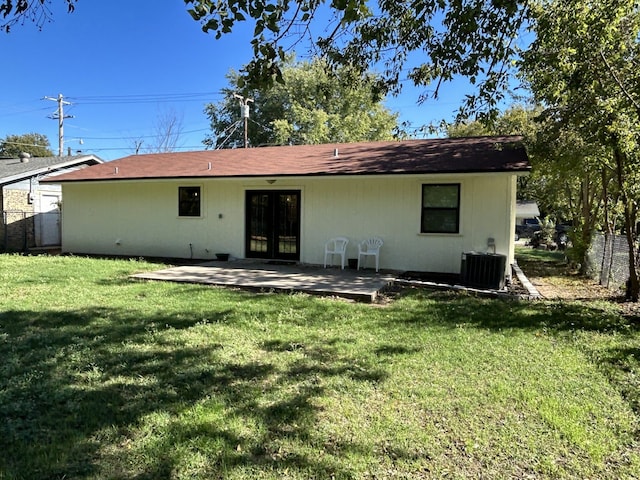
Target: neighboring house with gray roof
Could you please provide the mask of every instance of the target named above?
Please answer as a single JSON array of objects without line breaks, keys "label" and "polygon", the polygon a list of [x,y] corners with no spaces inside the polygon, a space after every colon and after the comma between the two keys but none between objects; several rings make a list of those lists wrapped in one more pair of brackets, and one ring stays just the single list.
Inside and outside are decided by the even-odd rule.
[{"label": "neighboring house with gray roof", "polygon": [[347,257],[358,257],[357,242],[376,235],[385,241],[380,254],[380,268],[460,274],[462,253],[493,251],[506,259],[505,274],[513,259],[517,177],[529,174],[530,164],[520,137],[483,137],[293,146],[134,155],[44,180],[61,183],[65,199],[62,234],[62,251],[77,253],[212,259],[216,253],[228,253],[233,257],[322,264],[325,242],[336,235],[349,238]]},{"label": "neighboring house with gray roof", "polygon": [[525,219],[530,219],[535,218],[540,216],[540,212],[536,201],[518,201],[516,207],[516,224],[520,225],[523,224]]},{"label": "neighboring house with gray roof", "polygon": [[59,157],[32,157],[24,153],[20,158],[0,158],[0,204],[2,212],[2,221],[0,225],[0,248],[5,251],[24,251],[31,248],[60,245],[61,239],[60,222],[60,209],[62,194],[60,185],[52,184],[41,184],[40,180],[45,176],[53,174],[66,173],[101,163],[101,159],[93,155],[82,155]]}]

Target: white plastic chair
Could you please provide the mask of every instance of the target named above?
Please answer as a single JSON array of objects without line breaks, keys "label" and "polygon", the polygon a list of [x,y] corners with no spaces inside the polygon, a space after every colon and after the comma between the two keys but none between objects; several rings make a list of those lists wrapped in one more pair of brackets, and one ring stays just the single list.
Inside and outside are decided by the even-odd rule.
[{"label": "white plastic chair", "polygon": [[[364,257],[363,260],[368,256],[375,256],[376,273],[379,271],[379,257],[380,247],[384,244],[381,238],[376,237],[372,237],[363,241],[358,244],[358,271],[361,266],[361,257]],[[364,267],[364,262],[362,264]]]},{"label": "white plastic chair", "polygon": [[333,261],[333,255],[341,255],[341,268],[344,269],[345,263],[346,248],[349,241],[346,237],[336,237],[329,240],[325,245],[324,264],[324,269],[327,265],[327,258],[330,254],[332,263]]}]

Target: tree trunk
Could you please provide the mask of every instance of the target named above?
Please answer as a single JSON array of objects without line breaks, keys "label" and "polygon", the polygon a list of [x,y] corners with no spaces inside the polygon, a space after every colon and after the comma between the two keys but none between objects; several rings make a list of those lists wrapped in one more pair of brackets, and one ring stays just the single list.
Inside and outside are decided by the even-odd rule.
[{"label": "tree trunk", "polygon": [[624,154],[618,146],[614,146],[614,154],[616,163],[617,175],[621,197],[624,207],[624,212],[625,234],[628,246],[629,270],[629,278],[627,286],[627,298],[633,302],[638,302],[640,291],[640,285],[636,260],[637,256],[635,238],[635,228],[634,217],[624,183],[625,179],[624,170]]},{"label": "tree trunk", "polygon": [[592,222],[590,217],[591,215],[587,192],[590,181],[587,173],[586,177],[581,181],[580,194],[580,201],[582,221],[582,228],[580,232],[580,254],[581,258],[580,265],[580,274],[584,276],[588,273],[589,269],[588,260],[588,250],[591,242],[592,232],[590,227]]},{"label": "tree trunk", "polygon": [[587,173],[581,183],[579,208],[580,206],[580,222],[578,227],[574,220],[574,230],[573,235],[574,247],[577,251],[576,256],[580,264],[579,273],[584,276],[590,273],[591,267],[589,263],[589,251],[591,247],[598,217],[599,207],[595,205],[596,193],[596,189],[592,187],[592,179]]}]

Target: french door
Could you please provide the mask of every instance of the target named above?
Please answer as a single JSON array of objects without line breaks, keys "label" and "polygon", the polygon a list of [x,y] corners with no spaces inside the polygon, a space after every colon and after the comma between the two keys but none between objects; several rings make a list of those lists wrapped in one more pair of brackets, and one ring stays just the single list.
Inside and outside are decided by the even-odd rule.
[{"label": "french door", "polygon": [[246,257],[251,258],[257,258],[291,260],[300,260],[300,199],[301,195],[299,190],[255,190],[246,192]]}]

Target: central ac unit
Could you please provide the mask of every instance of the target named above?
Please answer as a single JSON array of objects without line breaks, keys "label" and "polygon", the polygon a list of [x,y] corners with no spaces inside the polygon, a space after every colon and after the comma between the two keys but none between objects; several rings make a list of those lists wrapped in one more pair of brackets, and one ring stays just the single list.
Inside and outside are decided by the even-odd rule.
[{"label": "central ac unit", "polygon": [[480,288],[500,290],[504,288],[505,284],[506,255],[470,252],[462,253],[461,274],[461,278],[463,285]]}]

